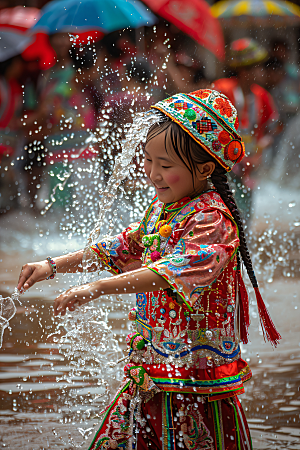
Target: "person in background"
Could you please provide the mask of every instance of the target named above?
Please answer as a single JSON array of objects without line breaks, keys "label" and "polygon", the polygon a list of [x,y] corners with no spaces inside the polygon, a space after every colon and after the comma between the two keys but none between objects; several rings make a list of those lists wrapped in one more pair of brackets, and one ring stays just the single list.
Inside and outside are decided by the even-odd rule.
[{"label": "person in background", "polygon": [[70,54],[71,44],[68,34],[60,33],[50,35],[50,42],[56,54],[56,64],[52,67],[45,71],[41,72],[37,82],[36,94],[37,98],[37,105],[36,109],[25,114],[23,122],[24,128],[28,136],[26,145],[24,146],[23,159],[27,182],[27,190],[30,196],[31,205],[34,209],[38,209],[37,204],[38,189],[47,164],[47,153],[51,152],[52,148],[48,148],[49,141],[46,136],[53,134],[55,123],[60,120],[63,113],[62,102],[59,105],[53,98],[55,92],[60,92],[62,97],[69,95],[69,84],[74,76],[75,72]]},{"label": "person in background", "polygon": [[22,112],[22,106],[23,102],[21,85],[20,80],[23,73],[24,66],[24,62],[21,56],[16,56],[0,63],[0,213],[4,213],[8,211],[12,208],[18,206],[17,196],[18,192],[16,175],[12,163],[21,138],[20,131],[20,120]]},{"label": "person in background", "polygon": [[254,188],[256,184],[255,174],[261,162],[263,151],[271,145],[273,141],[273,135],[278,117],[278,113],[272,97],[265,88],[257,84],[257,80],[261,78],[260,74],[263,62],[267,59],[268,55],[267,51],[254,40],[249,38],[243,38],[232,42],[230,48],[230,68],[235,70],[236,76],[217,80],[212,84],[213,88],[225,94],[231,101],[238,111],[239,123],[238,129],[246,146],[246,156],[242,163],[236,165],[234,172],[233,179],[237,187],[236,198],[238,204],[243,213],[245,222],[249,221],[251,216],[252,194]]},{"label": "person in background", "polygon": [[182,52],[179,52],[171,56],[167,65],[167,69],[169,83],[168,86],[168,92],[179,92],[187,93],[191,91],[199,89],[203,89],[209,87],[209,83],[206,78],[202,67],[200,63],[186,53]]}]

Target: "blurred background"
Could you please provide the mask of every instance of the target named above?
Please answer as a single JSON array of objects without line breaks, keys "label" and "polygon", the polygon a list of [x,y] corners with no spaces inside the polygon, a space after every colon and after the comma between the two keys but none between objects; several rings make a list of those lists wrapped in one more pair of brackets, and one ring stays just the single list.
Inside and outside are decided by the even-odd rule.
[{"label": "blurred background", "polygon": [[[246,145],[246,156],[229,177],[243,216],[253,260],[266,301],[283,339],[275,353],[263,341],[254,301],[251,307],[251,342],[243,352],[255,375],[242,399],[251,428],[254,449],[300,449],[300,347],[299,306],[300,184],[299,164],[300,160],[300,73],[300,3],[277,0],[223,0],[218,2],[199,0],[54,0],[0,0],[0,293],[4,298],[11,294],[16,284],[22,264],[83,247],[98,215],[98,205],[113,168],[115,158],[121,151],[128,127],[139,112],[148,110],[151,104],[176,93],[213,88],[226,94],[238,110],[240,132]],[[126,315],[135,300],[128,296],[121,299],[103,299],[76,329],[77,317],[62,322],[52,317],[52,301],[60,291],[81,281],[78,276],[59,276],[51,284],[44,282],[23,296],[9,327],[2,325],[0,297],[0,447],[12,449],[67,449],[86,448],[97,426],[97,414],[117,386],[122,373],[122,367],[112,370],[106,367],[107,360],[123,356],[124,337],[130,328]],[[137,152],[127,181],[122,184],[121,206],[115,205],[106,221],[114,220],[115,232],[140,217],[153,193],[141,172],[142,156]]]}]

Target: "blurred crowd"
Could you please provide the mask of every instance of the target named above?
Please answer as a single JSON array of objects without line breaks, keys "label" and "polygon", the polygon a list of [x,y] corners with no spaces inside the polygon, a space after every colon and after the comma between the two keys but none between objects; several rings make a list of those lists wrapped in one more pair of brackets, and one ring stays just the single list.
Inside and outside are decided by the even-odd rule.
[{"label": "blurred crowd", "polygon": [[[177,92],[190,92],[200,89],[213,88],[226,94],[237,109],[240,122],[239,129],[245,143],[247,156],[231,177],[236,186],[236,194],[246,220],[251,214],[252,193],[257,181],[259,167],[272,168],[280,147],[282,137],[289,125],[298,116],[300,82],[298,65],[290,63],[290,49],[285,40],[275,39],[266,47],[259,42],[249,38],[240,39],[230,43],[227,61],[223,71],[224,77],[216,79],[208,79],[207,63],[200,59],[191,43],[173,32],[164,22],[147,31],[143,39],[134,30],[111,34],[96,43],[74,44],[67,33],[50,35],[50,42],[56,54],[56,64],[46,70],[41,70],[37,61],[24,61],[20,55],[0,63],[0,213],[24,206],[39,210],[40,189],[45,188],[49,196],[66,164],[91,158],[102,158],[104,183],[112,170],[112,158],[120,151],[125,126],[137,111],[147,110],[151,104]],[[70,194],[66,188],[58,205],[64,206],[64,197]],[[113,150],[106,154],[107,147]]]}]

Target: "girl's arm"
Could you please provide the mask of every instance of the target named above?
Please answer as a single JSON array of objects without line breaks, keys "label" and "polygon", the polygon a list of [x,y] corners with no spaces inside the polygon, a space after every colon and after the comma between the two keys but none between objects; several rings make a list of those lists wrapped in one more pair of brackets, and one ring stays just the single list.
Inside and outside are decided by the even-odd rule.
[{"label": "girl's arm", "polygon": [[[51,276],[53,271],[52,268],[47,260],[37,262],[25,264],[22,268],[19,278],[17,289],[22,289],[26,291],[37,282],[44,280],[48,277]],[[56,264],[57,272],[62,273],[69,273],[82,272],[82,259],[84,250],[82,248],[81,250],[54,258],[53,259]],[[89,271],[97,270],[96,264],[89,267]]]},{"label": "girl's arm", "polygon": [[67,307],[70,310],[74,310],[76,305],[82,305],[103,295],[131,293],[150,292],[168,288],[169,284],[159,275],[147,268],[144,267],[139,269],[119,275],[108,278],[98,280],[94,282],[81,286],[73,287],[57,297],[54,303],[54,314],[57,315],[59,314],[64,315]]}]

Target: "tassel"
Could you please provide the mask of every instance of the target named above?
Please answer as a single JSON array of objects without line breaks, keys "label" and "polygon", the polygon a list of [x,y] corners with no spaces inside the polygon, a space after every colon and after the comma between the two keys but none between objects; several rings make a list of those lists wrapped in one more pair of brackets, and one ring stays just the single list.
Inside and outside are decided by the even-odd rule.
[{"label": "tassel", "polygon": [[240,313],[239,311],[240,327],[240,336],[241,340],[244,344],[248,344],[248,334],[249,336],[248,329],[250,324],[249,307],[249,303],[248,294],[241,274],[241,270],[237,269],[238,285],[239,303]]},{"label": "tassel", "polygon": [[264,339],[269,341],[273,346],[277,347],[278,343],[281,338],[281,336],[276,329],[274,324],[266,307],[262,298],[258,287],[254,287],[257,303],[260,320],[261,326],[263,331]]}]

